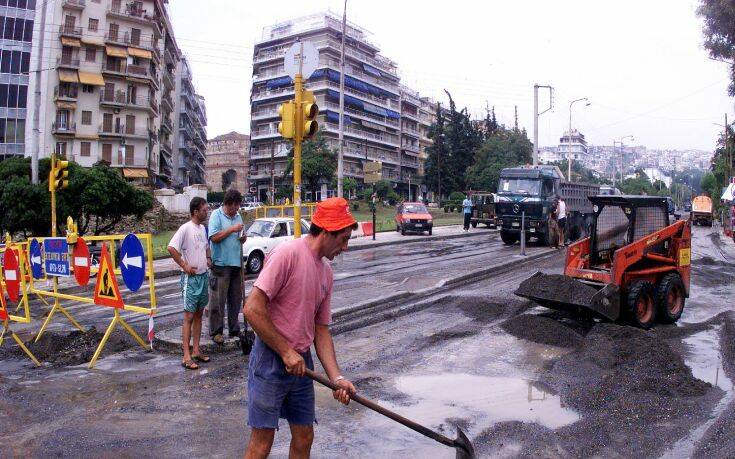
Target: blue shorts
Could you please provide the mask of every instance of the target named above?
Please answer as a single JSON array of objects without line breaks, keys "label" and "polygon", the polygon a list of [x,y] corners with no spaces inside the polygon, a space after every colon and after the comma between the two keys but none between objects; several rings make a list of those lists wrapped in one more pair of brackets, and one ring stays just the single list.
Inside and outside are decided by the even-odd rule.
[{"label": "blue shorts", "polygon": [[[298,377],[288,373],[280,356],[268,347],[261,339],[257,337],[249,357],[248,380],[248,425],[254,428],[268,428],[277,429],[279,417],[287,420],[289,424],[304,425],[312,425],[316,422],[315,409],[315,395],[313,381],[306,376]],[[313,362],[310,350],[302,354],[308,368],[314,370]]]}]

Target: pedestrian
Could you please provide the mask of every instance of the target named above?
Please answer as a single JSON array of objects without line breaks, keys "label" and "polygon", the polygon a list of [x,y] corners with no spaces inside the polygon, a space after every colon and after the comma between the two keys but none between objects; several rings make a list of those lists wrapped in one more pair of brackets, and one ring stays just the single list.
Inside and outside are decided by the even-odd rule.
[{"label": "pedestrian", "polygon": [[554,199],[550,208],[550,213],[548,229],[549,233],[548,240],[551,241],[551,247],[559,249],[559,228],[558,219],[559,199],[557,195]]},{"label": "pedestrian", "polygon": [[[190,210],[191,220],[180,226],[169,243],[167,248],[173,259],[182,268],[180,283],[184,305],[184,318],[182,330],[182,337],[183,357],[182,366],[187,369],[195,370],[199,367],[195,360],[204,363],[211,361],[209,357],[201,353],[200,346],[200,339],[202,327],[202,314],[208,303],[208,276],[207,269],[212,266],[209,247],[203,222],[207,220],[208,206],[206,200],[200,197],[194,197],[190,202]],[[193,344],[190,351],[190,344],[192,340]]]},{"label": "pedestrian", "polygon": [[464,231],[467,232],[469,231],[472,213],[472,202],[467,194],[464,199],[462,203],[463,209],[463,215],[464,219],[463,221]]},{"label": "pedestrian", "polygon": [[243,227],[243,221],[239,213],[239,209],[243,199],[241,193],[235,189],[229,189],[225,194],[222,206],[211,213],[209,221],[209,238],[211,245],[212,260],[211,275],[209,283],[211,299],[209,323],[212,340],[219,345],[224,344],[224,318],[226,314],[229,333],[230,338],[239,337],[243,346],[248,341],[245,335],[247,324],[241,333],[239,315],[243,299],[243,286],[241,274],[242,263],[240,246],[246,240],[246,236],[241,234]]},{"label": "pedestrian", "polygon": [[557,218],[559,230],[559,246],[565,246],[566,212],[566,205],[564,200],[560,197],[559,197],[557,213]]},{"label": "pedestrian", "polygon": [[262,458],[269,455],[280,416],[289,422],[291,434],[290,457],[309,457],[314,434],[312,425],[316,422],[315,411],[315,395],[313,383],[305,374],[305,368],[314,369],[310,348],[313,344],[327,376],[338,388],[332,395],[346,406],[356,391],[354,385],[341,374],[329,328],[331,320],[331,298],[333,286],[333,269],[324,259],[332,260],[347,248],[352,231],[358,226],[350,213],[346,199],[334,197],[317,203],[308,236],[280,244],[267,257],[262,271],[244,305],[244,314],[257,336],[249,359],[248,382],[248,424],[252,429],[245,458]]}]

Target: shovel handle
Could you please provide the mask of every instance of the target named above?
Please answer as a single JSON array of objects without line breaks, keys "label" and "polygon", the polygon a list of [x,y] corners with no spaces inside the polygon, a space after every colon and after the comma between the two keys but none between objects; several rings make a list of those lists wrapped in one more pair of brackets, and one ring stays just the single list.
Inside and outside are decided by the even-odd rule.
[{"label": "shovel handle", "polygon": [[[349,394],[350,398],[356,402],[397,422],[409,428],[430,438],[447,446],[453,447],[457,447],[456,441],[449,438],[383,407],[372,401],[366,398],[356,394]],[[313,380],[333,390],[341,389],[327,378],[307,368],[305,374]]]}]

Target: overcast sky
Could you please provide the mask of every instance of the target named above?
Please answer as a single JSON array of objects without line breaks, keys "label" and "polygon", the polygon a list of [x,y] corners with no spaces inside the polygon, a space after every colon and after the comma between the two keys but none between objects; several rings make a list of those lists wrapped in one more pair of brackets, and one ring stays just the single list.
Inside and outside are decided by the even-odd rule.
[{"label": "overcast sky", "polygon": [[[371,40],[380,46],[384,55],[397,62],[402,82],[437,101],[448,103],[443,89],[449,90],[459,107],[466,107],[477,116],[483,115],[486,104],[494,106],[499,120],[512,126],[516,104],[520,126],[526,128],[532,138],[533,83],[553,85],[555,109],[541,116],[539,126],[540,146],[555,145],[569,122],[569,101],[587,96],[592,105],[574,104],[572,125],[584,133],[591,144],[610,145],[614,139],[633,134],[636,144],[657,148],[713,150],[724,114],[733,119],[733,99],[727,96],[727,64],[710,60],[702,45],[701,22],[695,13],[697,0],[659,0],[603,2],[591,1],[478,1],[424,2],[385,0],[348,0],[348,19],[371,33]],[[209,138],[234,130],[249,134],[253,42],[260,37],[264,26],[329,9],[341,15],[343,4],[341,0],[311,1],[171,0],[169,9],[179,46],[191,61],[197,90],[207,100]]]}]

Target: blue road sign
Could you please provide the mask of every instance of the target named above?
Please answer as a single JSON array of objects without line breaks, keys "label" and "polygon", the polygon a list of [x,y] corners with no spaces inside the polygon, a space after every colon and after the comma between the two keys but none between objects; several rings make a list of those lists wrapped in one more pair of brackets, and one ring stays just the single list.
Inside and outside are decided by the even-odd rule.
[{"label": "blue road sign", "polygon": [[44,277],[43,270],[43,266],[41,248],[40,244],[37,239],[33,239],[30,244],[29,250],[30,254],[30,262],[32,275],[34,279],[41,279]]},{"label": "blue road sign", "polygon": [[130,291],[135,292],[141,288],[145,275],[145,268],[143,247],[139,239],[133,234],[128,234],[123,241],[120,249],[119,260],[119,264],[123,281]]},{"label": "blue road sign", "polygon": [[47,276],[66,277],[70,277],[71,273],[69,259],[69,247],[65,237],[58,237],[56,238],[45,238],[43,243],[44,247],[44,255],[45,269]]}]

